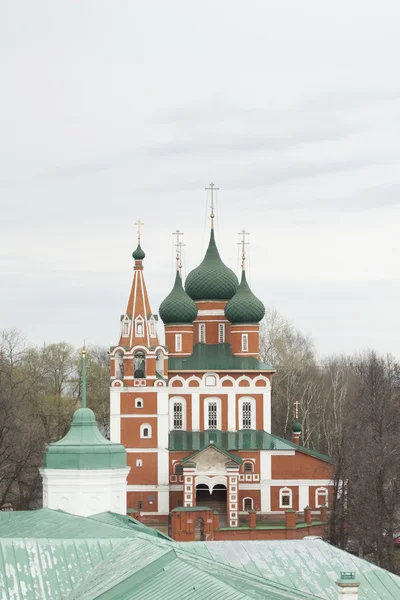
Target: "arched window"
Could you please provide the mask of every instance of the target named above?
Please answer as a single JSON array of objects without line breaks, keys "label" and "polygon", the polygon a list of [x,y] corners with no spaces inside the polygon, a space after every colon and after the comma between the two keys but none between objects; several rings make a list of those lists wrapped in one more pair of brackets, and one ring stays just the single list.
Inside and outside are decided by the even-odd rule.
[{"label": "arched window", "polygon": [[159,375],[164,376],[164,355],[162,351],[160,350],[159,349],[156,353],[156,371]]},{"label": "arched window", "polygon": [[292,508],[292,490],[286,487],[285,488],[281,488],[279,492],[279,507],[285,509]]},{"label": "arched window", "polygon": [[201,343],[205,343],[205,325],[204,323],[200,323],[199,326],[199,342]]},{"label": "arched window", "polygon": [[215,402],[210,402],[208,405],[208,429],[217,429],[218,421],[218,414],[217,403]]},{"label": "arched window", "polygon": [[135,326],[136,328],[136,332],[135,330],[136,337],[144,337],[144,319],[140,316],[136,318]]},{"label": "arched window", "polygon": [[178,463],[175,463],[174,468],[174,473],[177,475],[182,475],[183,473],[183,468],[182,464]]},{"label": "arched window", "polygon": [[115,377],[118,379],[123,379],[124,375],[124,356],[122,352],[117,352],[115,355]]},{"label": "arched window", "polygon": [[185,398],[179,397],[172,397],[169,401],[169,424],[170,430],[186,430],[186,402]]},{"label": "arched window", "polygon": [[143,399],[141,398],[136,398],[135,401],[135,408],[143,408]]},{"label": "arched window", "polygon": [[245,429],[251,429],[252,422],[251,419],[251,405],[250,401],[247,401],[242,403],[242,428]]},{"label": "arched window", "polygon": [[152,429],[151,425],[145,423],[140,426],[140,436],[142,439],[145,438],[151,438],[152,436]]},{"label": "arched window", "polygon": [[156,337],[156,326],[154,318],[151,318],[149,322],[150,336],[152,337]]},{"label": "arched window", "polygon": [[221,429],[221,399],[219,398],[214,397],[205,399],[204,404],[204,429]]},{"label": "arched window", "polygon": [[122,330],[122,334],[125,338],[126,337],[129,335],[130,322],[128,317],[126,315],[123,322]]},{"label": "arched window", "polygon": [[247,461],[243,463],[243,472],[246,473],[253,473],[254,471],[254,466],[253,462]]},{"label": "arched window", "polygon": [[243,509],[244,511],[248,511],[253,510],[253,499],[249,497],[243,499]]},{"label": "arched window", "polygon": [[136,351],[134,355],[134,378],[145,378],[146,376],[146,356],[144,352],[142,351]]},{"label": "arched window", "polygon": [[240,429],[256,429],[256,406],[255,399],[251,397],[243,397],[239,399],[239,411]]},{"label": "arched window", "polygon": [[173,429],[176,430],[182,430],[183,428],[183,405],[181,401],[178,401],[173,403]]},{"label": "arched window", "polygon": [[316,489],[315,494],[315,507],[318,508],[324,505],[328,505],[328,492],[327,488],[321,487]]},{"label": "arched window", "polygon": [[248,334],[242,334],[242,350],[243,352],[247,352],[248,350]]},{"label": "arched window", "polygon": [[219,323],[218,330],[218,339],[219,343],[224,343],[225,341],[225,324],[223,323]]}]

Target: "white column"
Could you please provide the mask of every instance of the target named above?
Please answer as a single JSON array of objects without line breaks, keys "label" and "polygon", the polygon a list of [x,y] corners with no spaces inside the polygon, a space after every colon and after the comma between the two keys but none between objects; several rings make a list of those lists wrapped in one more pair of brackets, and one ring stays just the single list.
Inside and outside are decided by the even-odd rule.
[{"label": "white column", "polygon": [[115,443],[120,443],[121,439],[120,412],[120,396],[121,392],[120,389],[115,387],[116,388],[110,388],[110,440]]},{"label": "white column", "polygon": [[228,393],[228,430],[231,431],[236,431],[236,394],[234,393]]},{"label": "white column", "polygon": [[305,507],[309,505],[309,486],[307,485],[299,485],[299,511],[303,511]]},{"label": "white column", "polygon": [[263,429],[269,433],[271,433],[271,389],[272,388],[268,387],[264,389],[263,396]]},{"label": "white column", "polygon": [[270,489],[271,473],[271,453],[268,451],[260,451],[260,475],[261,497],[261,512],[271,512],[271,493]]},{"label": "white column", "polygon": [[199,393],[192,393],[191,397],[192,405],[192,430],[195,431],[199,431],[200,429],[200,410]]}]

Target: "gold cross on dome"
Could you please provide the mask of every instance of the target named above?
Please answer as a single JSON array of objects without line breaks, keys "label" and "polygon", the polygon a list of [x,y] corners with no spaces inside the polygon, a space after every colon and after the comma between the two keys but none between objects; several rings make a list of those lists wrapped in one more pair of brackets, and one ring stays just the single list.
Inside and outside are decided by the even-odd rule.
[{"label": "gold cross on dome", "polygon": [[134,224],[138,227],[137,228],[138,244],[140,245],[141,233],[141,226],[142,226],[145,224],[139,220]]},{"label": "gold cross on dome", "polygon": [[214,196],[213,192],[219,190],[219,188],[216,188],[214,183],[211,182],[209,188],[205,188],[206,190],[211,191],[211,197],[210,201],[211,215],[212,223],[215,216]]},{"label": "gold cross on dome", "polygon": [[295,408],[295,417],[297,421],[299,417],[299,409],[300,403],[297,399],[294,404]]},{"label": "gold cross on dome", "polygon": [[177,271],[178,269],[180,273],[182,276],[182,247],[186,244],[183,244],[183,241],[179,238],[183,237],[184,233],[177,229],[173,234],[176,238],[175,249],[176,247],[176,261]]},{"label": "gold cross on dome", "polygon": [[243,236],[242,237],[238,244],[242,247],[242,270],[244,270],[245,266],[245,262],[246,256],[245,247],[250,242],[246,241],[246,236],[247,236],[251,235],[243,229],[242,231],[238,233],[239,236]]}]

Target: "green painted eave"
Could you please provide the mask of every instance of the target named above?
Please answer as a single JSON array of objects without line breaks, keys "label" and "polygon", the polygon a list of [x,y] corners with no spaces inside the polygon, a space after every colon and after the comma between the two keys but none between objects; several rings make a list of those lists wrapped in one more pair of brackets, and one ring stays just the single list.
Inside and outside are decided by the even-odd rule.
[{"label": "green painted eave", "polygon": [[258,372],[265,371],[273,373],[275,370],[271,365],[264,363],[251,356],[247,357],[234,356],[232,353],[231,345],[227,343],[215,344],[209,344],[199,343],[194,345],[192,355],[183,357],[169,357],[168,366],[169,372],[180,371],[225,371],[229,370],[238,371],[254,371]]},{"label": "green painted eave", "polygon": [[197,453],[210,445],[211,442],[220,449],[222,448],[228,452],[235,451],[270,450],[297,451],[309,455],[326,462],[333,463],[332,459],[326,455],[310,449],[306,448],[262,430],[246,430],[248,429],[234,432],[217,430],[211,430],[192,432],[194,431],[178,431],[174,430],[169,433],[169,451],[189,451]]},{"label": "green painted eave", "polygon": [[126,450],[122,444],[114,443],[106,439],[99,431],[93,411],[88,408],[80,408],[74,414],[70,429],[64,438],[48,446],[44,456],[44,467],[51,469],[89,470],[104,469],[119,469],[127,466]]}]

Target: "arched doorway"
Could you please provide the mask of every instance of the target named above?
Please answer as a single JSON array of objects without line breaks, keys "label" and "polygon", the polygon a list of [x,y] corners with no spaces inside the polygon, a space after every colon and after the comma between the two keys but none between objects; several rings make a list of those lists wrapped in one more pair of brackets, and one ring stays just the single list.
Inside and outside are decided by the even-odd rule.
[{"label": "arched doorway", "polygon": [[207,484],[198,484],[196,487],[196,506],[202,506],[207,507],[219,513],[219,521],[220,527],[226,526],[227,502],[227,489],[225,485],[221,484],[216,485],[210,490]]},{"label": "arched doorway", "polygon": [[195,541],[204,541],[204,522],[203,518],[197,518],[195,522]]}]

